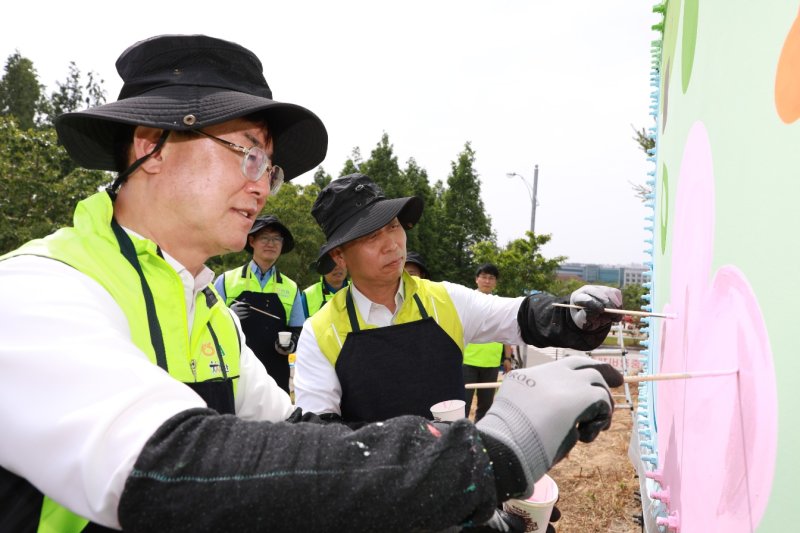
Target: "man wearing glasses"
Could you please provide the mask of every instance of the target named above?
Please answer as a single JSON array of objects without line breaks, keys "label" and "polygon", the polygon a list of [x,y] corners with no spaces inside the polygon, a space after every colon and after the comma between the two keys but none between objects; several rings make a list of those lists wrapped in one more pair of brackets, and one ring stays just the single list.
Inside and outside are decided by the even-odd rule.
[{"label": "man wearing glasses", "polygon": [[[214,286],[226,303],[238,315],[248,345],[267,369],[268,373],[288,394],[289,390],[290,370],[287,356],[294,351],[305,318],[300,299],[300,293],[296,283],[277,268],[276,261],[280,256],[293,250],[295,241],[288,228],[274,215],[262,215],[257,218],[248,234],[245,250],[252,254],[252,260],[241,267],[225,272],[215,280]],[[282,341],[278,336],[281,331],[291,332],[291,339]]]},{"label": "man wearing glasses", "polygon": [[[452,526],[509,528],[496,506],[510,497],[531,495],[533,484],[579,440],[588,442],[609,425],[614,406],[607,386],[621,386],[623,377],[608,365],[578,357],[511,373],[519,379],[506,379],[486,418],[494,422],[484,430],[465,420],[438,427],[420,417],[403,417],[353,430],[341,424],[320,424],[317,416],[299,413],[243,340],[238,319],[210,283],[214,275],[203,263],[212,256],[241,250],[267,199],[279,184],[315,168],[325,157],[328,133],[318,117],[303,107],[273,100],[258,57],[238,44],[200,35],[164,35],[133,44],[116,62],[124,84],[116,102],[60,116],[55,123],[61,145],[83,167],[119,172],[112,186],[78,203],[72,225],[0,257],[0,428],[0,531],[190,531],[440,531]],[[552,382],[571,392],[566,398],[551,386]],[[498,404],[515,409],[511,417]]]}]

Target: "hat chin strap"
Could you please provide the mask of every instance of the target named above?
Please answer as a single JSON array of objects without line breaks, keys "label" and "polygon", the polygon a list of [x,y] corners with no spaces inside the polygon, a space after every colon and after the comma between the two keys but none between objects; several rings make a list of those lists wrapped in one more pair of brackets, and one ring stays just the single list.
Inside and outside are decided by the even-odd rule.
[{"label": "hat chin strap", "polygon": [[116,198],[117,192],[126,179],[146,161],[151,156],[162,148],[165,143],[170,132],[170,130],[164,129],[156,144],[152,150],[132,163],[126,170],[118,174],[116,178],[110,186],[106,189],[112,200]]}]

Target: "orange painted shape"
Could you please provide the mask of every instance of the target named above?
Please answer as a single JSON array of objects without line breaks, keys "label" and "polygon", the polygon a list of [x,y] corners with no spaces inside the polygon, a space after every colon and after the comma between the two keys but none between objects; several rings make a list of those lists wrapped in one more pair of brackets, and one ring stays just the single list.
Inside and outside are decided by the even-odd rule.
[{"label": "orange painted shape", "polygon": [[778,115],[783,122],[789,124],[800,118],[800,14],[795,20],[790,29],[783,46],[778,63],[775,82],[775,102]]}]

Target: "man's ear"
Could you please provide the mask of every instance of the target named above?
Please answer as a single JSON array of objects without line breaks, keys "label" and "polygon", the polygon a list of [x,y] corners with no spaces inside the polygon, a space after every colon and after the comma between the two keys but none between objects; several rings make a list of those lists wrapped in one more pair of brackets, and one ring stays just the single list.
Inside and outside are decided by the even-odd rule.
[{"label": "man's ear", "polygon": [[[164,130],[156,128],[141,126],[137,126],[134,131],[132,144],[133,158],[134,161],[151,153],[156,146]],[[161,149],[149,156],[140,167],[149,173],[155,173],[159,171],[161,166]]]}]

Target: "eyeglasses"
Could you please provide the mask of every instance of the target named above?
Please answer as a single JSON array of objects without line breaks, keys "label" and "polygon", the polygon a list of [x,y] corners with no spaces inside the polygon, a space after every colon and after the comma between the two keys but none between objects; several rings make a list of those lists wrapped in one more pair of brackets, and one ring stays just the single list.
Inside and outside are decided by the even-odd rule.
[{"label": "eyeglasses", "polygon": [[196,133],[212,139],[220,143],[233,150],[244,154],[242,160],[241,171],[244,176],[251,181],[256,182],[261,179],[265,172],[269,170],[269,182],[271,195],[277,193],[284,181],[284,176],[283,169],[279,166],[271,164],[271,160],[267,153],[261,148],[257,146],[247,148],[223,139],[217,137],[200,130],[190,130]]},{"label": "eyeglasses", "polygon": [[256,237],[255,240],[260,242],[278,244],[282,243],[285,239],[281,236],[276,236],[263,234]]}]

